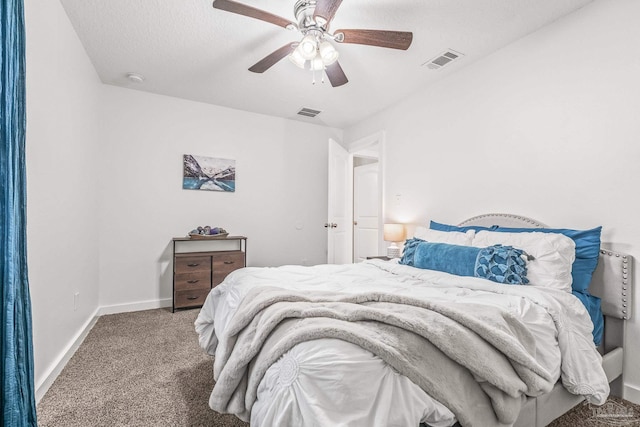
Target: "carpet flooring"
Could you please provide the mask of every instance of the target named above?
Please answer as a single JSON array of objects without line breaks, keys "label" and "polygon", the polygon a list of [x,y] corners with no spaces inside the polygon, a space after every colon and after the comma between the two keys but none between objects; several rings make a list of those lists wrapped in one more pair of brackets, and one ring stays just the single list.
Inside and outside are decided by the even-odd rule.
[{"label": "carpet flooring", "polygon": [[208,407],[208,396],[213,387],[212,359],[199,348],[193,324],[199,310],[187,310],[172,313],[168,308],[102,316],[37,406],[39,427],[142,426],[249,426],[232,415],[219,415]]},{"label": "carpet flooring", "polygon": [[[37,406],[39,427],[194,426],[245,427],[249,425],[232,416],[219,414],[208,408],[208,396],[213,387],[212,370],[212,359],[199,348],[193,324],[199,310],[189,310],[172,313],[166,309],[101,316],[82,344]],[[612,397],[610,412],[618,412],[617,418],[606,418],[607,414],[597,414],[587,405],[580,405],[550,425],[554,427],[614,426],[640,427],[640,406]]]}]

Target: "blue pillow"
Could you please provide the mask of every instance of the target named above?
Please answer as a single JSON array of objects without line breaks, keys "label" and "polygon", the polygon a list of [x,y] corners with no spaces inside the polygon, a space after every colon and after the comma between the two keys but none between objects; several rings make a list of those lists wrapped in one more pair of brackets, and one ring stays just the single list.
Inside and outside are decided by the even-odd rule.
[{"label": "blue pillow", "polygon": [[496,245],[482,248],[478,255],[474,273],[475,277],[483,277],[499,283],[514,284],[520,285],[530,283],[526,276],[527,272],[525,257],[529,257],[522,249],[516,249],[510,246]]},{"label": "blue pillow", "polygon": [[417,238],[413,238],[406,241],[404,248],[403,255],[399,263],[419,268],[446,272],[460,276],[473,276],[476,262],[480,249],[475,247],[429,242]]},{"label": "blue pillow", "polygon": [[399,263],[425,269],[441,271],[460,276],[481,277],[499,283],[520,285],[530,283],[526,277],[527,270],[524,251],[507,246],[496,245],[485,248],[480,248],[440,243],[427,242],[420,239],[414,238],[408,240],[405,244],[403,255]]},{"label": "blue pillow", "polygon": [[602,339],[604,323],[600,299],[589,294],[588,289],[599,259],[602,226],[587,230],[536,228],[513,228],[494,226],[490,227],[474,226],[461,227],[438,223],[431,220],[429,228],[442,231],[465,231],[471,229],[478,231],[483,230],[502,232],[534,232],[560,233],[574,240],[576,247],[576,258],[572,266],[572,294],[578,297],[588,311],[594,325],[593,336],[595,345],[599,345]]},{"label": "blue pillow", "polygon": [[580,292],[587,292],[594,272],[598,264],[601,239],[601,231],[602,227],[598,227],[588,230],[557,229],[547,228],[513,228],[494,226],[490,227],[474,226],[459,227],[451,225],[443,224],[431,221],[429,228],[442,231],[465,231],[471,229],[478,231],[482,230],[486,230],[498,232],[510,232],[514,233],[523,232],[531,232],[560,233],[574,240],[576,247],[576,258],[572,266],[572,290]]},{"label": "blue pillow", "polygon": [[587,310],[594,326],[593,333],[594,344],[598,346],[601,344],[603,336],[604,324],[604,319],[601,307],[601,299],[592,295],[587,292],[572,291],[572,294],[576,296],[583,304]]}]

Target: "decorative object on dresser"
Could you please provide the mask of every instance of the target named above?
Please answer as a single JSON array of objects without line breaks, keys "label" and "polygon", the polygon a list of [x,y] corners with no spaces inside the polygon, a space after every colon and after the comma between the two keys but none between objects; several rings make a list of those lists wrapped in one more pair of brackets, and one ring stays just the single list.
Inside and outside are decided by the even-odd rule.
[{"label": "decorative object on dresser", "polygon": [[391,242],[391,245],[387,249],[387,256],[390,258],[396,258],[400,257],[401,252],[400,248],[395,244],[405,240],[406,235],[405,228],[403,224],[384,224],[384,228],[383,233],[385,241]]},{"label": "decorative object on dresser", "polygon": [[220,227],[211,227],[207,225],[203,227],[199,226],[195,229],[191,230],[188,234],[189,237],[193,239],[196,238],[225,238],[228,236],[228,232],[224,229]]},{"label": "decorative object on dresser", "polygon": [[174,264],[173,285],[173,299],[172,312],[177,309],[201,307],[210,290],[222,282],[230,272],[246,266],[246,258],[247,238],[243,236],[210,237],[200,236],[201,238],[191,236],[173,238],[173,260]]}]

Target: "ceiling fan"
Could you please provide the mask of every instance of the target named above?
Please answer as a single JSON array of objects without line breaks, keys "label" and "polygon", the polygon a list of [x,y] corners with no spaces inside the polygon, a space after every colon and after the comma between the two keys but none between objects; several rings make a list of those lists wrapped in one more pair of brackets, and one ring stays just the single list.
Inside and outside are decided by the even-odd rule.
[{"label": "ceiling fan", "polygon": [[300,68],[306,68],[307,63],[312,71],[325,72],[332,86],[337,87],[345,84],[349,81],[337,60],[339,54],[330,42],[359,44],[405,50],[409,48],[413,37],[411,32],[379,30],[355,29],[340,29],[333,32],[328,31],[330,24],[343,0],[297,0],[294,6],[294,14],[297,20],[297,24],[287,19],[253,7],[230,0],[214,0],[213,7],[222,10],[250,17],[274,24],[290,30],[299,30],[303,36],[302,41],[289,43],[276,50],[249,68],[252,72],[263,73],[283,58],[288,56],[291,61]]}]

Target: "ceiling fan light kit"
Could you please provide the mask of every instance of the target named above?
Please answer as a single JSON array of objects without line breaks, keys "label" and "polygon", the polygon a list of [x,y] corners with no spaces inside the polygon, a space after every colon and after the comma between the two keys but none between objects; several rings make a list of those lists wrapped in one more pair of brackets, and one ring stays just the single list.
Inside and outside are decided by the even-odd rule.
[{"label": "ceiling fan light kit", "polygon": [[290,61],[300,68],[305,69],[308,60],[309,64],[308,70],[316,71],[324,70],[326,66],[333,64],[338,59],[339,55],[338,51],[326,40],[319,41],[318,35],[313,34],[307,34],[295,49],[290,53],[288,57]]},{"label": "ceiling fan light kit", "polygon": [[337,30],[333,34],[329,32],[329,25],[343,0],[298,0],[294,6],[294,14],[298,24],[291,22],[286,19],[262,10],[230,0],[216,0],[212,3],[214,8],[250,17],[274,24],[290,30],[296,29],[302,33],[303,37],[299,43],[290,43],[276,50],[248,69],[253,72],[262,73],[286,56],[293,64],[304,69],[309,61],[309,68],[314,74],[313,82],[315,83],[315,71],[325,72],[333,87],[344,85],[348,80],[337,60],[340,54],[327,39],[340,43],[348,43],[382,47],[405,50],[411,45],[413,35],[409,32],[380,30],[361,30],[357,29]]}]

